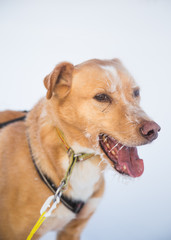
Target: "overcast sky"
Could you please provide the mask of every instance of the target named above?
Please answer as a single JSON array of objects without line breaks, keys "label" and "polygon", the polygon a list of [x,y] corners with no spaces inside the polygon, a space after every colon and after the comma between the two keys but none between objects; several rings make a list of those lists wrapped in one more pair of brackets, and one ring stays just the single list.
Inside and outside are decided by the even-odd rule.
[{"label": "overcast sky", "polygon": [[[82,235],[82,240],[107,240],[171,240],[171,180],[170,133],[171,115],[170,111],[171,95],[171,1],[160,0],[124,0],[88,0],[84,1],[74,0],[46,0],[27,0],[0,0],[0,110],[8,109],[25,110],[31,109],[41,97],[45,95],[45,90],[43,84],[43,79],[54,67],[59,62],[66,60],[76,64],[91,58],[109,59],[115,57],[120,58],[135,78],[141,89],[142,100],[141,104],[145,111],[157,122],[161,125],[162,130],[158,139],[151,144],[139,148],[139,156],[144,159],[145,169],[143,176],[136,180],[126,180],[111,172],[106,172],[106,190],[103,200]],[[55,233],[49,233],[41,240],[55,239]]]}]

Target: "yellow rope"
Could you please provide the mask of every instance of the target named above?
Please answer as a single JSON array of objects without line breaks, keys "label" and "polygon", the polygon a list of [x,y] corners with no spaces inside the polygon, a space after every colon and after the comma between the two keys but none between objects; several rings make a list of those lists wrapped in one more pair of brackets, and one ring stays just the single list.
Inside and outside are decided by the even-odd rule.
[{"label": "yellow rope", "polygon": [[40,227],[46,218],[46,217],[43,216],[47,213],[45,212],[43,212],[43,213],[40,217],[36,224],[34,226],[26,240],[31,240],[33,236]]}]

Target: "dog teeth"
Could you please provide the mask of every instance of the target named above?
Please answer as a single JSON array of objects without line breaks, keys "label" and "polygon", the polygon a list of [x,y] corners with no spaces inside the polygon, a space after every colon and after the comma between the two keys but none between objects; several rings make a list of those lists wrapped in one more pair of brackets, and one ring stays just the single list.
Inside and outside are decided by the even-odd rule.
[{"label": "dog teeth", "polygon": [[112,154],[116,156],[116,153],[113,151],[111,151]]},{"label": "dog teeth", "polygon": [[106,145],[109,150],[110,146],[110,145],[107,143]]},{"label": "dog teeth", "polygon": [[107,141],[107,137],[103,136],[103,142],[105,143]]}]

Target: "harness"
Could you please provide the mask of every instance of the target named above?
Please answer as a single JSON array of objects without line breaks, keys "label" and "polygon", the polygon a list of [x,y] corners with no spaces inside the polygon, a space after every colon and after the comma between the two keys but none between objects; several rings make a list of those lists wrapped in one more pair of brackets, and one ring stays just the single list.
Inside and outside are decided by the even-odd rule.
[{"label": "harness", "polygon": [[[75,154],[74,150],[68,145],[65,139],[63,134],[60,129],[56,128],[57,134],[61,140],[65,147],[70,163],[68,168],[63,179],[58,187],[54,184],[52,180],[45,174],[43,172],[38,166],[34,158],[30,141],[29,136],[27,136],[30,154],[35,167],[41,179],[53,193],[54,195],[50,196],[45,202],[40,211],[41,216],[33,228],[28,237],[27,240],[30,240],[46,218],[50,216],[52,212],[60,202],[71,211],[76,214],[80,212],[83,207],[85,203],[83,201],[79,201],[71,199],[64,195],[63,193],[66,189],[70,178],[74,167],[76,162],[85,160],[90,158],[95,155],[94,154],[90,154],[84,153]],[[26,120],[26,116],[24,116],[6,122],[0,123],[0,129],[6,126],[15,122],[22,121]],[[50,209],[47,211],[48,207]]]}]

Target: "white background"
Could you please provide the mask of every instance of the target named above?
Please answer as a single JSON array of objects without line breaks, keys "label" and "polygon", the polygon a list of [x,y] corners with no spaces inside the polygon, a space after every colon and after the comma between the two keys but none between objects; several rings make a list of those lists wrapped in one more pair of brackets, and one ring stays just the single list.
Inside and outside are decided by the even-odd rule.
[{"label": "white background", "polygon": [[[0,0],[0,110],[9,109],[24,110],[30,108],[46,93],[42,82],[45,75],[50,72],[58,62],[66,60],[76,64],[88,59],[95,58],[104,59],[118,57],[123,61],[141,87],[142,106],[151,117],[161,125],[162,130],[159,137],[154,143],[139,148],[139,155],[145,160],[145,172],[140,179],[125,182],[115,174],[110,172],[106,172],[106,192],[101,204],[82,235],[82,240],[105,240],[171,240],[171,180],[170,133],[171,115],[170,111],[171,95],[171,1],[124,0],[88,0],[84,1],[74,0],[46,0],[31,0],[27,1],[7,0]],[[55,233],[50,233],[41,239],[55,239]]]}]

